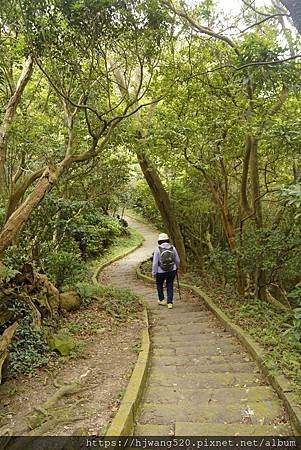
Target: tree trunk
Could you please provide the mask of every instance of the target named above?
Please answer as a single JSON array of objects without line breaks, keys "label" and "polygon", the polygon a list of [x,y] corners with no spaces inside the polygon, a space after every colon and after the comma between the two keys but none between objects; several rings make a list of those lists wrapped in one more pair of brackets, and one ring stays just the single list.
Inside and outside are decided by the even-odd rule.
[{"label": "tree trunk", "polygon": [[140,166],[150,189],[153,195],[161,216],[170,236],[176,247],[181,260],[181,270],[186,273],[187,267],[186,253],[182,235],[173,210],[169,197],[160,179],[156,170],[146,155],[138,151],[137,155]]},{"label": "tree trunk", "polygon": [[13,192],[11,194],[8,202],[5,221],[9,220],[8,219],[17,208],[22,198],[26,191],[31,185],[34,181],[41,177],[45,169],[45,168],[38,170],[26,178],[21,182],[20,182],[18,186],[14,188]]},{"label": "tree trunk", "polygon": [[225,235],[229,246],[232,252],[235,250],[237,246],[235,229],[233,223],[232,217],[228,207],[227,197],[225,192],[222,193],[223,201],[221,198],[220,194],[218,190],[215,186],[212,180],[205,171],[202,171],[203,174],[212,194],[215,203],[219,209],[221,213],[222,224]]},{"label": "tree trunk", "polygon": [[280,0],[281,2],[289,11],[294,24],[300,34],[301,34],[301,4],[300,0]]},{"label": "tree trunk", "polygon": [[258,165],[258,141],[254,138],[250,156],[250,173],[251,177],[252,199],[252,205],[254,214],[255,222],[258,228],[262,228],[263,224],[262,206],[261,202],[260,185]]},{"label": "tree trunk", "polygon": [[[251,177],[252,199],[252,205],[254,213],[255,222],[258,229],[262,229],[263,225],[262,205],[261,201],[260,188],[259,174],[258,165],[258,144],[257,140],[254,140],[252,147],[250,158],[250,173]],[[255,275],[255,282],[256,294],[261,300],[268,301],[267,295],[266,276],[266,271],[260,268],[262,260],[261,255],[257,261],[257,267]],[[258,241],[259,246],[261,241]]]},{"label": "tree trunk", "polygon": [[8,219],[4,226],[0,235],[0,257],[2,256],[4,251],[9,247],[26,222],[32,212],[39,204],[47,193],[49,193],[57,181],[59,177],[65,168],[62,165],[58,167],[47,167],[32,191],[26,199]]},{"label": "tree trunk", "polygon": [[[219,193],[210,179],[206,174],[204,178],[206,178],[213,196],[214,201],[219,209],[221,213],[221,220],[223,229],[230,249],[233,253],[237,251],[237,244],[236,233],[231,214],[227,202],[226,195],[224,195],[224,202],[220,197]],[[236,274],[237,272],[237,289],[240,294],[244,296],[245,288],[245,277],[241,269],[240,257],[237,255],[238,260]]]},{"label": "tree trunk", "polygon": [[6,164],[6,157],[8,136],[10,131],[13,118],[15,114],[17,108],[21,100],[22,94],[32,74],[33,70],[33,61],[31,56],[28,56],[27,60],[26,60],[22,71],[17,83],[16,88],[14,93],[10,99],[5,109],[4,117],[2,123],[0,127],[0,194],[3,198],[5,196],[7,188],[6,170],[5,166]]},{"label": "tree trunk", "polygon": [[[113,130],[120,121],[114,123],[107,132],[99,146],[98,143],[100,136],[94,137],[89,150],[83,153],[74,155],[70,154],[66,154],[63,160],[55,166],[54,165],[46,167],[43,173],[32,191],[24,201],[7,219],[0,234],[0,258],[2,257],[4,252],[12,243],[25,224],[31,214],[43,199],[45,195],[49,193],[57,182],[63,173],[66,172],[73,163],[77,163],[89,160],[98,155],[100,150],[104,148],[109,140]],[[34,177],[30,181],[34,181]]]},{"label": "tree trunk", "polygon": [[254,144],[254,138],[249,135],[246,138],[246,144],[244,157],[243,162],[243,169],[240,188],[240,219],[243,220],[243,218],[251,214],[251,210],[248,199],[248,182],[249,168],[251,151]]}]

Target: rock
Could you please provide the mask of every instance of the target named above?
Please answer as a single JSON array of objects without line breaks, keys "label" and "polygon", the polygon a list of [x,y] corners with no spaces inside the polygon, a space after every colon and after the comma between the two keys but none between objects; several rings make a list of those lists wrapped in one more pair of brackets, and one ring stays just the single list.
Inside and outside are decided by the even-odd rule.
[{"label": "rock", "polygon": [[75,340],[69,335],[65,334],[57,334],[49,338],[49,345],[52,350],[57,350],[62,356],[66,356],[70,354],[73,349],[75,348],[76,344]]},{"label": "rock", "polygon": [[70,311],[75,310],[79,308],[81,304],[81,299],[79,295],[76,291],[67,291],[69,292],[61,293],[60,296],[60,308],[66,311]]}]

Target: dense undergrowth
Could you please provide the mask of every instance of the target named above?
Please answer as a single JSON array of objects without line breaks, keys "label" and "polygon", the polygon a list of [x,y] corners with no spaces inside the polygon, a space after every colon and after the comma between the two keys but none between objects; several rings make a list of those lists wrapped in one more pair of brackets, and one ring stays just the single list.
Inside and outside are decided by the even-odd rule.
[{"label": "dense undergrowth", "polygon": [[88,270],[87,261],[105,254],[107,250],[117,239],[127,235],[127,230],[120,224],[118,220],[100,209],[98,205],[94,205],[84,200],[65,199],[54,191],[32,215],[17,244],[10,246],[5,253],[4,262],[7,268],[18,271],[23,263],[31,263],[36,271],[46,274],[56,287],[65,290],[73,286],[76,282],[89,279],[90,275]]}]

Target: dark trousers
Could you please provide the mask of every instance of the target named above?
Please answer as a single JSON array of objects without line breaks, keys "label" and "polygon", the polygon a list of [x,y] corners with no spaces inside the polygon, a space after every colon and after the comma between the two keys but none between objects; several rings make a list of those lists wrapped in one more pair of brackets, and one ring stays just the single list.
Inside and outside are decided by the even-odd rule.
[{"label": "dark trousers", "polygon": [[156,285],[157,287],[158,297],[160,301],[164,300],[164,296],[163,285],[165,280],[166,280],[167,292],[167,303],[173,303],[173,284],[176,274],[176,270],[173,270],[173,271],[161,273],[157,273],[156,276]]}]

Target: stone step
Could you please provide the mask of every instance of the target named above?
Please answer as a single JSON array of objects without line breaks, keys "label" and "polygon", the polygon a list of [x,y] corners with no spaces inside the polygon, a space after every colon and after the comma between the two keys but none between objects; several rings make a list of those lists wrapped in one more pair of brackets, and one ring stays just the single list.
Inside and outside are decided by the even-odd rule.
[{"label": "stone step", "polygon": [[[169,425],[153,424],[149,424],[141,425],[139,422],[135,427],[134,432],[134,436],[169,436],[172,431],[173,434],[173,425],[171,428]],[[158,448],[160,447],[155,447]]]},{"label": "stone step", "polygon": [[275,422],[283,420],[283,410],[280,401],[276,400],[267,400],[260,402],[238,403],[230,402],[222,407],[220,403],[211,403],[203,406],[193,402],[183,402],[177,407],[173,404],[159,404],[145,403],[142,405],[141,412],[139,419],[139,423],[144,424],[163,424],[167,425],[172,423],[183,422],[203,424],[205,423],[212,424],[217,423],[222,424],[273,425]]},{"label": "stone step", "polygon": [[209,322],[211,323],[205,323],[192,324],[187,327],[187,325],[180,324],[168,325],[155,324],[152,328],[152,331],[161,334],[168,335],[166,334],[174,335],[174,334],[187,336],[187,339],[191,335],[206,333],[211,333],[211,331],[221,331],[224,329],[217,323]]},{"label": "stone step", "polygon": [[194,339],[193,342],[186,342],[184,339],[175,341],[168,336],[164,339],[160,339],[155,336],[151,338],[153,348],[157,348],[180,347],[184,348],[187,347],[191,348],[192,346],[195,348],[200,348],[204,346],[211,345],[216,345],[218,348],[221,343],[239,345],[236,339],[230,336],[224,337],[226,338],[217,337],[214,335],[205,335],[205,336]]},{"label": "stone step", "polygon": [[260,373],[259,369],[258,369],[254,363],[241,362],[239,363],[230,363],[225,361],[219,364],[215,363],[211,364],[205,364],[201,363],[195,364],[190,364],[179,366],[169,365],[153,366],[152,371],[153,375],[159,373],[163,369],[165,373],[175,373],[181,375],[192,373],[197,375],[199,373],[224,373],[229,372],[238,373],[236,372],[245,373]]},{"label": "stone step", "polygon": [[224,364],[219,364],[205,365],[201,363],[196,364],[192,365],[182,366],[176,366],[176,374],[196,373],[194,374],[201,373],[224,373],[228,372],[237,373],[237,372],[244,373],[260,373],[258,367],[253,363],[242,362],[238,363],[229,363],[225,362]]},{"label": "stone step", "polygon": [[160,316],[160,323],[163,325],[176,325],[184,323],[187,325],[193,323],[197,323],[210,322],[214,321],[214,318],[209,313],[201,312],[203,313],[198,312],[192,313],[174,313],[173,311],[172,316],[171,316],[165,312],[165,307],[163,308],[162,306],[160,314],[159,312],[157,313],[161,315]]},{"label": "stone step", "polygon": [[[173,304],[174,308],[172,310],[168,310],[165,306],[159,305],[157,304],[157,300],[154,295],[149,299],[149,305],[150,307],[154,307],[154,311],[164,309],[164,311],[167,316],[167,317],[171,318],[176,314],[181,313],[179,314],[186,313],[200,313],[198,312],[203,311],[205,312],[209,310],[207,309],[201,305],[194,305],[190,304],[180,305],[175,299]],[[211,317],[214,319],[214,316]]]},{"label": "stone step", "polygon": [[[156,424],[147,424],[143,425],[139,423],[135,426],[134,436],[168,436],[172,439],[171,431],[175,430],[175,436],[198,436],[202,439],[205,439],[210,436],[228,436],[230,440],[232,436],[273,436],[277,437],[293,435],[289,426],[280,424],[279,425],[243,424],[235,424],[235,426],[226,424],[215,423],[211,424],[182,422],[176,422],[175,426]],[[250,445],[249,446],[245,446],[245,448],[255,448]],[[208,448],[203,446],[199,445],[200,448]],[[165,446],[161,448],[167,448]]]},{"label": "stone step", "polygon": [[178,374],[172,374],[168,371],[166,374],[163,368],[160,372],[154,375],[150,369],[149,380],[149,384],[156,386],[182,386],[188,389],[202,389],[228,387],[240,387],[242,388],[252,386],[266,385],[263,379],[260,375],[258,375],[251,373],[220,373]]},{"label": "stone step", "polygon": [[[152,342],[164,341],[173,342],[181,342],[185,341],[183,334],[175,334],[169,332],[168,335],[165,333],[156,333],[152,338]],[[236,340],[230,333],[222,331],[215,331],[210,329],[208,334],[208,338],[214,338],[223,340],[224,339],[231,339]],[[189,341],[190,345],[196,343],[200,343],[204,341],[207,337],[200,333],[189,334]]]},{"label": "stone step", "polygon": [[191,346],[176,346],[175,344],[172,346],[161,348],[152,348],[152,354],[154,357],[159,356],[170,356],[179,357],[191,355],[196,356],[194,357],[209,355],[221,355],[226,354],[230,355],[238,353],[246,356],[246,353],[242,351],[241,346],[229,343],[230,344],[222,343],[218,344],[214,342],[210,342],[212,343],[206,345],[197,347]]},{"label": "stone step", "polygon": [[202,364],[206,365],[211,364],[209,365],[227,363],[250,362],[250,356],[245,353],[240,352],[233,354],[223,354],[195,355],[186,355],[181,357],[175,358],[173,356],[155,355],[152,356],[152,367],[163,366],[169,366],[171,365],[176,367],[180,366],[184,367],[189,366],[193,367],[195,365]]},{"label": "stone step", "polygon": [[192,401],[196,402],[200,405],[207,405],[210,403],[219,403],[224,404],[236,402],[246,404],[252,402],[258,402],[275,399],[275,395],[273,389],[269,386],[262,386],[242,388],[234,387],[227,387],[215,389],[187,389],[186,386],[171,386],[167,387],[153,386],[149,385],[144,395],[143,402],[146,403],[172,403],[180,405],[181,402],[188,402]]},{"label": "stone step", "polygon": [[[292,432],[288,424],[272,424],[268,425],[262,424],[235,424],[235,426],[227,424],[214,423],[210,424],[179,422],[175,423],[175,435],[178,436],[231,436],[240,436],[291,436]],[[242,448],[257,448],[251,445],[245,446]]]},{"label": "stone step", "polygon": [[228,354],[237,353],[241,353],[241,346],[234,344],[229,343],[229,344],[223,342],[219,344],[214,342],[210,343],[208,341],[207,345],[197,347],[189,346],[191,347],[184,346],[178,347],[174,346],[176,356],[188,355],[192,354],[193,355],[219,354],[230,353]]}]

